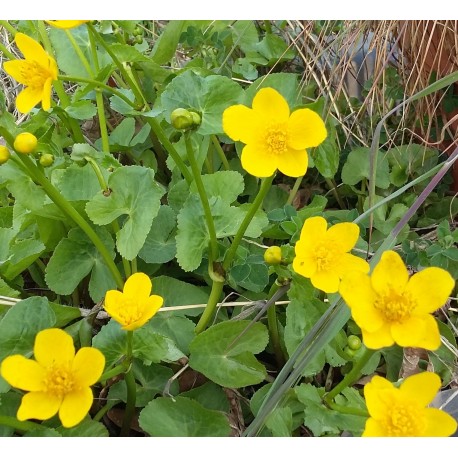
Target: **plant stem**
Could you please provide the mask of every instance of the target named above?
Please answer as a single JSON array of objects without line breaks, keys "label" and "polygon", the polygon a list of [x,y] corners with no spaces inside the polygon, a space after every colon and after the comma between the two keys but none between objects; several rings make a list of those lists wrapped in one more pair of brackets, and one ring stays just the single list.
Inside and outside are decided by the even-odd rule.
[{"label": "plant stem", "polygon": [[263,23],[264,21],[264,27],[267,35],[268,34],[272,34],[272,28],[271,24],[269,20],[264,20]]},{"label": "plant stem", "polygon": [[327,401],[327,404],[332,410],[346,414],[368,417],[369,416],[368,412],[360,409],[346,406],[339,405],[331,401]]},{"label": "plant stem", "polygon": [[230,166],[228,162],[227,158],[216,135],[212,134],[211,136],[211,140],[218,154],[218,155],[222,162],[225,169],[226,170],[230,170]]},{"label": "plant stem", "polygon": [[195,333],[198,334],[206,329],[209,322],[213,315],[222,293],[225,282],[221,282],[213,280],[211,292],[205,309],[195,328]]},{"label": "plant stem", "polygon": [[[280,338],[278,330],[278,326],[275,303],[274,303],[268,307],[267,312],[267,319],[270,342],[274,350],[275,355],[278,366],[281,367],[285,364],[285,358],[281,346]],[[277,284],[276,280],[270,289],[269,294],[269,298],[271,298],[279,288],[278,282]]]},{"label": "plant stem", "polygon": [[304,177],[305,176],[301,176],[297,178],[289,194],[288,198],[286,202],[286,205],[291,205],[299,189],[301,184]]},{"label": "plant stem", "polygon": [[365,349],[358,361],[355,362],[352,368],[348,374],[344,377],[342,381],[338,384],[330,391],[323,396],[323,400],[327,403],[333,400],[337,394],[339,394],[342,390],[350,385],[356,381],[361,374],[361,371],[371,357],[376,351],[366,348]]},{"label": "plant stem", "polygon": [[71,204],[60,193],[37,167],[27,155],[19,154],[16,156],[21,160],[27,171],[33,180],[41,185],[46,193],[55,204],[80,227],[94,244],[102,256],[114,279],[119,289],[122,289],[124,284],[122,277],[106,247],[89,224]]},{"label": "plant stem", "polygon": [[332,180],[328,178],[324,178],[330,190],[333,194],[340,208],[344,210],[346,207],[339,194],[337,190],[337,188],[336,183]]},{"label": "plant stem", "polygon": [[17,32],[15,28],[6,20],[0,20],[0,25],[4,27],[14,38]]},{"label": "plant stem", "polygon": [[229,249],[226,254],[225,258],[223,262],[223,270],[227,272],[236,254],[236,251],[248,227],[254,216],[260,207],[267,193],[270,188],[274,178],[275,174],[271,175],[273,176],[264,179],[261,185],[259,192],[256,197],[241,224],[235,236]]},{"label": "plant stem", "polygon": [[127,331],[127,346],[126,359],[129,364],[129,367],[125,375],[125,379],[127,391],[127,399],[125,411],[122,425],[120,435],[124,437],[129,436],[129,433],[133,416],[135,411],[136,395],[136,385],[132,365],[132,349],[133,331]]},{"label": "plant stem", "polygon": [[208,199],[197,162],[194,155],[190,134],[186,133],[185,136],[185,141],[188,160],[190,164],[193,175],[204,212],[207,227],[210,239],[210,249],[211,255],[209,261],[210,262],[216,261],[218,257],[218,250],[216,234],[213,217],[211,211]]},{"label": "plant stem", "polygon": [[0,52],[9,59],[11,60],[15,60],[16,58],[1,42],[0,45]]},{"label": "plant stem", "polygon": [[74,38],[71,32],[67,29],[65,29],[65,32],[73,48],[78,56],[86,71],[90,77],[93,77],[93,74],[92,69],[87,59],[82,51],[80,47]]},{"label": "plant stem", "polygon": [[37,423],[29,421],[20,421],[13,417],[5,415],[0,415],[0,425],[13,428],[16,430],[25,431],[30,431],[40,429],[42,430],[47,428]]}]

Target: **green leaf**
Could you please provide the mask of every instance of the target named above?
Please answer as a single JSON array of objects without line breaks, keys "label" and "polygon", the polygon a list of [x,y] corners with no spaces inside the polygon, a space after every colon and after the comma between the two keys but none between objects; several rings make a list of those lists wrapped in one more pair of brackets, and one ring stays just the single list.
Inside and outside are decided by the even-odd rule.
[{"label": "green leaf", "polygon": [[207,409],[201,406],[197,401],[180,396],[173,398],[158,398],[153,400],[140,412],[139,423],[142,429],[152,436],[159,437],[228,437],[231,430],[228,419],[223,413]]},{"label": "green leaf", "polygon": [[[20,405],[22,397],[19,393],[12,391],[0,395],[0,416],[5,416],[16,417],[17,411]],[[11,427],[0,425],[0,437],[11,437],[15,433],[15,429]]]},{"label": "green leaf", "polygon": [[222,387],[210,381],[208,381],[202,385],[185,392],[181,393],[181,396],[193,399],[200,403],[205,408],[212,410],[222,411],[228,413],[231,407],[229,403],[228,398]]},{"label": "green leaf", "polygon": [[37,427],[37,428],[27,432],[22,436],[25,437],[62,437],[62,433],[61,435],[56,429],[52,428]]},{"label": "green leaf", "polygon": [[190,353],[189,365],[194,369],[202,373],[217,384],[231,388],[238,388],[255,384],[262,382],[266,375],[265,367],[257,361],[254,355],[264,350],[268,341],[267,329],[260,323],[256,323],[252,326],[242,335],[240,334],[248,327],[249,321],[227,321],[215,325],[195,337],[190,346]]},{"label": "green leaf", "polygon": [[294,58],[295,54],[293,48],[289,47],[282,38],[276,35],[272,34],[267,34],[254,48],[264,57],[268,60],[267,65],[270,66],[286,60],[290,60]]},{"label": "green leaf", "polygon": [[238,286],[254,292],[262,292],[268,283],[269,279],[268,268],[262,255],[250,255],[243,259],[238,259],[231,269],[230,274],[234,283]]},{"label": "green leaf", "polygon": [[57,431],[64,437],[108,437],[109,435],[108,431],[103,424],[97,421],[92,420],[87,418],[77,425],[71,428],[66,428],[62,426],[57,428]]},{"label": "green leaf", "polygon": [[185,21],[181,20],[175,20],[169,22],[156,41],[152,51],[150,57],[154,62],[160,65],[168,63],[174,57]]},{"label": "green leaf", "polygon": [[115,43],[110,45],[110,49],[115,55],[119,61],[124,62],[135,62],[148,61],[148,57],[147,57],[132,46],[125,44]]},{"label": "green leaf", "polygon": [[[342,170],[341,176],[343,184],[351,185],[355,185],[365,178],[370,180],[370,148],[360,147],[354,149],[350,152]],[[385,154],[378,150],[377,157],[376,182],[376,186],[382,189],[386,189],[390,186],[389,167],[386,153]]]},{"label": "green leaf", "polygon": [[36,334],[41,330],[53,327],[56,322],[55,314],[49,305],[47,299],[43,297],[32,297],[17,303],[9,309],[0,322],[0,362],[9,355],[20,354],[27,356],[32,354]]},{"label": "green leaf", "polygon": [[[72,148],[71,159],[76,162],[80,163],[81,166],[86,165],[87,162],[84,156],[88,156],[96,161],[98,165],[102,168],[102,172],[105,178],[106,169],[111,168],[117,168],[122,165],[109,153],[99,151],[87,144],[75,143]],[[57,172],[57,169],[53,174]],[[94,175],[94,172],[91,173]]]},{"label": "green leaf", "polygon": [[135,132],[135,118],[124,118],[116,127],[111,133],[109,137],[110,144],[116,146],[129,146],[134,136]]},{"label": "green leaf", "polygon": [[177,108],[184,108],[194,110],[201,114],[202,122],[197,131],[200,135],[217,134],[223,133],[222,122],[222,115],[224,110],[229,106],[241,103],[243,96],[243,91],[240,85],[226,77],[218,75],[212,75],[205,77],[198,75],[191,70],[188,70],[175,77],[168,85],[166,89],[161,96],[161,101],[162,105],[165,109],[165,118],[170,119],[171,112]]},{"label": "green leaf", "polygon": [[274,437],[291,437],[292,435],[293,421],[291,408],[287,407],[278,407],[269,414],[266,420],[266,425],[272,432]]},{"label": "green leaf", "polygon": [[60,328],[64,327],[74,320],[82,317],[81,313],[79,308],[70,306],[67,306],[51,302],[50,301],[49,305],[55,314],[56,320],[55,326]]},{"label": "green leaf", "polygon": [[[82,280],[91,273],[89,284],[89,292],[92,299],[96,302],[102,299],[107,291],[116,288],[116,284],[109,270],[99,252],[95,246],[80,228],[74,228],[68,233],[68,237],[61,240],[54,252],[46,267],[46,271],[45,280],[48,286],[56,293],[66,295],[71,294]],[[97,228],[96,231],[111,255],[114,259],[114,245],[111,236],[105,228]]]},{"label": "green leaf", "polygon": [[313,149],[311,154],[316,167],[320,174],[325,178],[333,178],[337,172],[339,164],[339,150],[336,139],[335,129],[331,126],[327,126],[328,131],[328,135],[324,141],[320,145]]},{"label": "green leaf", "polygon": [[65,108],[65,112],[72,118],[80,120],[85,120],[93,118],[97,114],[97,109],[95,105],[91,101],[87,100],[83,100],[75,102]]},{"label": "green leaf", "polygon": [[290,109],[292,109],[301,103],[299,96],[298,75],[293,73],[271,73],[266,76],[261,77],[251,84],[245,92],[245,104],[251,106],[253,98],[260,89],[266,87],[270,87],[278,91],[288,102]]},{"label": "green leaf", "polygon": [[170,261],[175,258],[176,250],[176,245],[174,231],[176,227],[176,215],[172,208],[168,206],[161,206],[157,215],[153,220],[151,227],[144,244],[139,253],[139,257],[148,263],[155,263],[162,264]]},{"label": "green leaf", "polygon": [[250,20],[238,20],[232,25],[231,30],[234,44],[238,45],[245,54],[251,51],[255,51],[255,48],[259,41],[258,32],[256,26],[254,22]]},{"label": "green leaf", "polygon": [[158,213],[160,205],[160,199],[165,191],[154,181],[154,172],[150,169],[138,166],[124,166],[114,171],[109,178],[108,183],[111,193],[106,197],[101,190],[86,206],[86,212],[94,223],[100,225],[107,225],[122,215],[127,215],[120,230],[116,235],[117,240],[116,246],[120,254],[126,259],[131,260],[135,258],[144,244],[151,227],[153,219]]}]

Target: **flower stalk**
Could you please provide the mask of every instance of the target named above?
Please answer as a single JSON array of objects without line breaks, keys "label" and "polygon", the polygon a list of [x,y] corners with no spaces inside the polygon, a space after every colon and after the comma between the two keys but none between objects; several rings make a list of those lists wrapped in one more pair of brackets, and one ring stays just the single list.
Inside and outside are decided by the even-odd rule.
[{"label": "flower stalk", "polygon": [[135,410],[136,396],[136,387],[135,378],[133,373],[132,360],[132,351],[133,331],[127,331],[127,341],[126,362],[130,365],[125,375],[125,379],[127,391],[127,397],[126,406],[124,414],[123,421],[121,429],[120,436],[125,437],[129,436],[130,427]]}]

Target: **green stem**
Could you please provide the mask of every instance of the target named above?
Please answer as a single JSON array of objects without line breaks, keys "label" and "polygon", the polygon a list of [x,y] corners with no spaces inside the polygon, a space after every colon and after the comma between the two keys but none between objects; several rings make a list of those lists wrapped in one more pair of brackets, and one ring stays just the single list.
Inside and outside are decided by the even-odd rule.
[{"label": "green stem", "polygon": [[108,400],[104,406],[94,415],[93,420],[95,421],[99,421],[104,417],[107,412],[113,408],[113,407],[121,402],[120,400]]},{"label": "green stem", "polygon": [[17,32],[16,30],[8,21],[4,20],[0,20],[0,25],[4,27],[14,38]]},{"label": "green stem", "polygon": [[[284,366],[285,362],[285,357],[282,350],[278,328],[276,309],[275,303],[274,303],[268,307],[267,312],[267,318],[269,335],[271,344],[274,350],[275,355],[278,366],[280,367]],[[269,292],[269,298],[271,298],[279,288],[278,282],[274,282]]]},{"label": "green stem", "polygon": [[132,362],[132,349],[133,331],[127,331],[127,345],[126,360],[130,363],[127,371],[125,375],[125,379],[127,391],[127,398],[123,421],[120,434],[121,436],[125,437],[129,436],[129,431],[130,433],[132,419],[135,412],[136,394],[136,387],[135,378],[133,373]]},{"label": "green stem", "polygon": [[336,183],[332,180],[328,178],[325,178],[325,180],[330,190],[333,194],[335,198],[341,209],[346,209],[346,207],[339,194],[337,190],[337,188]]},{"label": "green stem", "polygon": [[138,270],[137,265],[137,258],[135,257],[131,262],[132,269],[130,270],[132,270],[132,274],[137,273]]},{"label": "green stem", "polygon": [[223,270],[227,272],[232,262],[235,257],[237,249],[245,233],[247,228],[261,205],[267,193],[270,188],[274,178],[275,174],[270,177],[264,179],[261,185],[259,192],[256,197],[241,224],[235,236],[229,249],[226,254],[225,258],[223,262]]},{"label": "green stem", "polygon": [[220,143],[217,138],[216,135],[212,134],[211,136],[211,140],[218,154],[218,155],[222,162],[226,170],[230,170],[230,166],[228,162],[227,158],[222,148]]},{"label": "green stem", "polygon": [[198,334],[205,330],[213,315],[217,305],[220,299],[223,289],[225,283],[214,280],[212,284],[212,289],[205,309],[195,328],[195,333]]},{"label": "green stem", "polygon": [[338,384],[330,391],[324,395],[323,400],[327,403],[335,398],[335,396],[341,392],[345,388],[352,384],[360,377],[362,368],[364,367],[375,351],[370,349],[365,348],[358,361],[356,361],[352,368],[339,384]]},{"label": "green stem", "polygon": [[40,429],[46,429],[45,427],[37,423],[29,421],[20,421],[13,417],[5,415],[0,415],[0,425],[13,428],[16,430],[25,431],[25,432]]},{"label": "green stem", "polygon": [[185,136],[185,141],[188,160],[190,164],[194,179],[203,208],[207,227],[210,239],[210,247],[211,255],[209,262],[217,261],[218,255],[218,250],[215,226],[208,199],[197,162],[194,155],[190,134],[186,133]]},{"label": "green stem", "polygon": [[87,59],[82,51],[80,47],[74,38],[71,32],[67,29],[66,28],[65,32],[72,46],[79,58],[89,76],[93,76],[92,68],[91,67]]},{"label": "green stem", "polygon": [[346,406],[342,406],[335,403],[331,401],[327,401],[327,404],[332,410],[346,414],[348,414],[360,416],[367,417],[369,416],[368,412],[361,409]]},{"label": "green stem", "polygon": [[268,34],[272,34],[272,28],[271,24],[269,20],[264,20],[264,27],[267,35]]},{"label": "green stem", "polygon": [[287,200],[286,205],[291,205],[299,189],[301,184],[304,177],[305,176],[301,176],[297,178],[291,190]]},{"label": "green stem", "polygon": [[128,370],[129,366],[129,365],[125,359],[122,363],[104,372],[99,379],[98,382],[102,383],[122,373],[124,373]]},{"label": "green stem", "polygon": [[97,109],[99,121],[100,131],[102,142],[102,147],[103,151],[109,153],[110,151],[109,139],[105,114],[104,107],[103,95],[100,91],[100,88],[95,90],[96,95],[96,99]]},{"label": "green stem", "polygon": [[59,192],[36,166],[27,155],[19,154],[17,156],[22,162],[32,179],[41,185],[43,189],[53,202],[83,230],[96,247],[103,258],[113,277],[119,289],[122,289],[124,284],[120,273],[109,252],[106,247],[92,228],[84,218],[80,214]]},{"label": "green stem", "polygon": [[11,60],[15,60],[16,58],[1,42],[0,45],[0,52],[9,59]]}]

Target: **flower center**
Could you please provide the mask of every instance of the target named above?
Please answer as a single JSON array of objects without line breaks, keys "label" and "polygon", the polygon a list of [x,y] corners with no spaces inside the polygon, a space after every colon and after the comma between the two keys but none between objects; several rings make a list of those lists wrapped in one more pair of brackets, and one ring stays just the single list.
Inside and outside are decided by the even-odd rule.
[{"label": "flower center", "polygon": [[386,295],[377,297],[374,305],[383,315],[386,321],[391,322],[403,322],[410,317],[415,305],[409,297],[405,294],[400,294],[397,292],[392,290]]},{"label": "flower center", "polygon": [[133,323],[139,320],[143,315],[143,308],[139,306],[138,301],[128,298],[123,298],[123,307],[119,311],[119,316],[123,321],[125,326],[128,326]]},{"label": "flower center", "polygon": [[336,259],[338,256],[338,251],[337,246],[331,243],[327,242],[326,244],[321,244],[316,248],[314,253],[318,271],[327,271],[331,269],[336,263]]},{"label": "flower center", "polygon": [[424,431],[426,424],[424,416],[418,407],[409,403],[396,403],[388,413],[388,414],[384,421],[384,426],[388,436],[403,437],[418,437]]},{"label": "flower center", "polygon": [[268,153],[272,155],[281,155],[286,149],[286,129],[281,126],[277,125],[273,125],[267,130],[266,141],[266,145]]},{"label": "flower center", "polygon": [[24,62],[24,64],[21,69],[21,74],[23,78],[28,83],[25,85],[35,88],[41,88],[45,85],[46,80],[52,77],[51,73],[45,68],[35,61],[28,60]]},{"label": "flower center", "polygon": [[73,375],[69,365],[52,366],[48,369],[45,380],[46,391],[51,394],[55,396],[62,397],[73,390],[75,386]]}]

